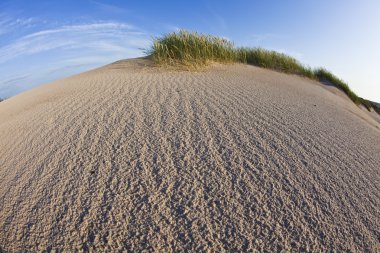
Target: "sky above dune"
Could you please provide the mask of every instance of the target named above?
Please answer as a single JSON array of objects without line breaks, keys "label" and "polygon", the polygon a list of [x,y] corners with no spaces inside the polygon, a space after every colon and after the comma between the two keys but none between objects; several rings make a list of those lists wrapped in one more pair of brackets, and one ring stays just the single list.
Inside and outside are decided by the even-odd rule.
[{"label": "sky above dune", "polygon": [[287,0],[281,1],[213,1],[209,0],[197,1],[131,1],[79,0],[56,1],[0,0],[0,97],[9,97],[36,86],[45,83],[107,64],[117,60],[142,56],[150,44],[152,37],[180,29],[184,29],[221,36],[234,41],[237,46],[261,47],[282,52],[295,57],[303,63],[312,67],[325,67],[347,82],[354,91],[361,97],[380,102],[380,1],[372,0],[356,1],[352,0],[318,1]]}]

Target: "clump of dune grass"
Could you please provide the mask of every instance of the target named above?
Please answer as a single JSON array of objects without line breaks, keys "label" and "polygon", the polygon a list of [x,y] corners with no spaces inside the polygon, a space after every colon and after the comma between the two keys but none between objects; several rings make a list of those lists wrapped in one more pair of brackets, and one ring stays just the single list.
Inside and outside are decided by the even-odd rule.
[{"label": "clump of dune grass", "polygon": [[233,43],[225,39],[214,36],[201,34],[194,32],[189,32],[182,30],[182,31],[170,33],[162,37],[154,39],[152,47],[148,52],[156,63],[167,65],[176,65],[180,64],[186,66],[190,66],[194,67],[206,65],[210,62],[237,62],[237,55]]},{"label": "clump of dune grass", "polygon": [[344,92],[352,101],[358,105],[361,104],[366,107],[369,111],[373,107],[371,102],[368,101],[356,95],[350,88],[347,83],[340,79],[329,71],[323,68],[319,68],[315,70],[314,69],[314,73],[317,78],[317,80],[323,83],[328,83],[326,84],[332,85],[338,88]]},{"label": "clump of dune grass", "polygon": [[315,79],[314,73],[312,69],[303,65],[296,59],[285,54],[260,48],[249,48],[245,47],[243,48],[239,48],[237,49],[239,61],[245,63],[257,66],[282,72],[304,76]]},{"label": "clump of dune grass", "polygon": [[373,107],[372,103],[356,95],[345,82],[340,79],[324,68],[313,69],[304,65],[294,58],[285,54],[260,48],[250,48],[248,47],[236,48],[232,42],[220,37],[182,30],[167,34],[159,38],[155,38],[151,47],[147,52],[157,64],[161,65],[182,66],[196,68],[205,66],[212,62],[219,62],[223,63],[234,62],[244,63],[290,74],[294,74],[332,85],[342,90],[354,103],[363,105],[369,110]]},{"label": "clump of dune grass", "polygon": [[369,111],[371,111],[371,109],[375,109],[376,110],[375,111],[379,113],[379,111],[374,108],[373,104],[371,104],[373,103],[363,98],[359,97],[359,103],[357,104],[361,104]]},{"label": "clump of dune grass", "polygon": [[348,84],[347,84],[329,71],[323,68],[319,68],[314,71],[315,75],[320,82],[335,86],[345,92],[350,99],[357,104],[361,103],[360,102],[360,98],[349,88]]},{"label": "clump of dune grass", "polygon": [[366,100],[367,102],[371,104],[373,109],[379,114],[380,114],[380,107],[379,103],[371,102],[373,101]]}]

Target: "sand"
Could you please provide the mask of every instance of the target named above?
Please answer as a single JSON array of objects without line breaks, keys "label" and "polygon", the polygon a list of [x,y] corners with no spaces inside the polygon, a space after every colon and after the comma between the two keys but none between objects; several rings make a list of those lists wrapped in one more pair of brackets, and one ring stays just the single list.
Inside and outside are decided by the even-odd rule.
[{"label": "sand", "polygon": [[319,83],[301,77],[283,74],[246,65],[215,65],[203,72],[186,72],[154,67],[147,58],[122,61],[30,90],[0,103],[0,252],[36,252],[43,251],[74,252],[88,251],[101,252],[178,252],[295,251],[380,252],[380,124],[376,119],[354,104],[340,91],[333,92]]}]

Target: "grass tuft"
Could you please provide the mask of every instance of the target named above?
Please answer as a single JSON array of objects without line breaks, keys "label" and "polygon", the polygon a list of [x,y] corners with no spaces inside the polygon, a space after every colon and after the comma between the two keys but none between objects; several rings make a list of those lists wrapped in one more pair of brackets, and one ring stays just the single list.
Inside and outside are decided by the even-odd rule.
[{"label": "grass tuft", "polygon": [[237,62],[249,64],[290,74],[294,74],[302,76],[335,86],[345,92],[350,99],[358,105],[362,104],[370,111],[373,106],[371,102],[357,96],[349,87],[346,83],[324,68],[313,69],[302,64],[296,59],[285,54],[260,48],[247,48],[249,47],[236,48],[232,42],[220,37],[182,30],[167,34],[159,38],[154,38],[152,46],[146,53],[151,56],[155,63],[161,65],[182,66],[196,69],[207,65],[212,62],[218,62],[222,63]]},{"label": "grass tuft", "polygon": [[296,59],[285,54],[260,48],[248,48],[237,48],[236,50],[239,56],[239,61],[245,63],[265,68],[287,73],[300,75],[309,77],[314,79],[314,73],[312,69],[303,65]]},{"label": "grass tuft", "polygon": [[322,82],[323,83],[327,83],[328,85],[332,85],[338,88],[344,92],[355,104],[360,105],[360,104],[364,106],[369,112],[373,107],[372,102],[369,101],[358,96],[350,89],[349,85],[342,80],[340,79],[329,71],[323,68],[319,68],[313,71],[318,81]]},{"label": "grass tuft", "polygon": [[318,80],[323,83],[328,83],[326,84],[332,85],[340,89],[346,93],[351,100],[357,104],[360,104],[360,98],[349,88],[348,84],[347,84],[336,76],[327,70],[323,68],[320,68],[315,70],[315,74]]},{"label": "grass tuft", "polygon": [[236,62],[236,54],[233,43],[225,39],[214,36],[201,34],[194,32],[189,32],[182,30],[182,31],[170,33],[160,38],[155,38],[152,47],[148,52],[156,63],[167,65],[180,65],[196,67],[206,65],[211,62]]}]

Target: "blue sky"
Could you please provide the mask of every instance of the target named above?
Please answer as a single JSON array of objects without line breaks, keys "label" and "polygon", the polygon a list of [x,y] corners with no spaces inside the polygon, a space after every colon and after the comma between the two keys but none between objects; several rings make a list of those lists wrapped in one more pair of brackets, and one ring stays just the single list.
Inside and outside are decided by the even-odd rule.
[{"label": "blue sky", "polygon": [[152,36],[156,36],[182,28],[225,37],[235,42],[237,46],[258,46],[290,54],[311,67],[326,67],[349,84],[357,95],[380,102],[380,1],[374,0],[355,1],[351,0],[319,0],[227,1],[217,0],[187,1],[150,1],[62,0],[58,1],[0,0],[0,97],[9,97],[38,85],[100,66],[122,59],[143,56],[143,49],[149,47]]}]

